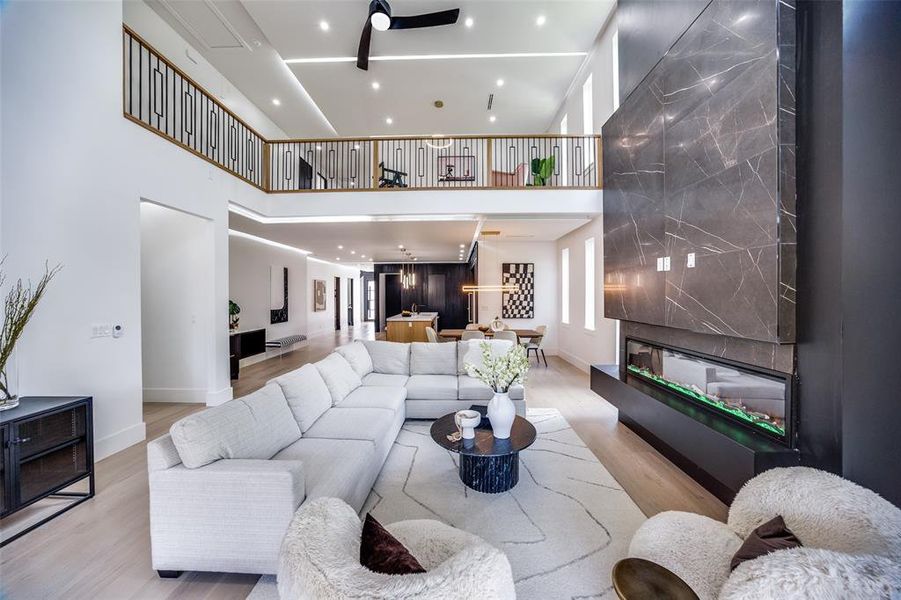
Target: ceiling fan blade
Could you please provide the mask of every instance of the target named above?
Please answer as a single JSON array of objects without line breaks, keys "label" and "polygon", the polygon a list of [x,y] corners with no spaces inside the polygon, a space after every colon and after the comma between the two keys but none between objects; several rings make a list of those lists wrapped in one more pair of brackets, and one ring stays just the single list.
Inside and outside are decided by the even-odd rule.
[{"label": "ceiling fan blade", "polygon": [[406,16],[392,16],[391,19],[390,29],[407,29],[431,27],[454,24],[459,18],[460,8],[418,15]]},{"label": "ceiling fan blade", "polygon": [[368,17],[362,31],[358,50],[357,63],[357,67],[362,70],[368,70],[372,29],[371,21]]}]

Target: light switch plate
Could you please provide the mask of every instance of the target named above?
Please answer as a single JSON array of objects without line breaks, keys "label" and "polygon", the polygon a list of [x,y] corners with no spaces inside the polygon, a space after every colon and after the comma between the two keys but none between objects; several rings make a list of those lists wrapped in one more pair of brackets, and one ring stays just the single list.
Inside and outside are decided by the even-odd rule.
[{"label": "light switch plate", "polygon": [[107,337],[111,337],[113,333],[112,325],[107,323],[103,323],[99,324],[93,324],[91,331],[91,337],[94,338]]},{"label": "light switch plate", "polygon": [[656,271],[660,272],[664,270],[664,257],[658,257],[657,260]]},{"label": "light switch plate", "polygon": [[667,272],[671,270],[671,257],[667,256],[663,258],[663,270]]},{"label": "light switch plate", "polygon": [[694,268],[695,266],[695,253],[688,253],[687,258],[687,268]]}]

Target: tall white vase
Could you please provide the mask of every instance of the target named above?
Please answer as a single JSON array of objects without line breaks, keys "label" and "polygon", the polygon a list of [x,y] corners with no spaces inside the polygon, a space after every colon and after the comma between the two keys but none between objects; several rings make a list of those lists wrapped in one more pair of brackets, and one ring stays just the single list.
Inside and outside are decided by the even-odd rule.
[{"label": "tall white vase", "polygon": [[515,407],[509,396],[509,393],[503,393],[495,392],[494,396],[488,405],[487,414],[492,427],[494,438],[507,439],[511,436],[511,430],[515,417]]}]

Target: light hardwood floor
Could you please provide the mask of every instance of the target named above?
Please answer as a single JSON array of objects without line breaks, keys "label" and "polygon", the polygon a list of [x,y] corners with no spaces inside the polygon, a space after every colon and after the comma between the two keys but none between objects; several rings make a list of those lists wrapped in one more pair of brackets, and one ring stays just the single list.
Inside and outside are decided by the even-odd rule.
[{"label": "light hardwood floor", "polygon": [[[160,580],[151,568],[150,555],[147,478],[145,448],[143,442],[97,463],[97,497],[0,550],[0,599],[23,600],[50,598],[114,600],[137,599],[244,599],[256,582],[257,576],[230,574],[186,573],[177,580]],[[724,520],[727,508],[628,429],[618,423],[614,407],[590,391],[586,374],[557,357],[548,357],[549,367],[533,367],[527,387],[528,405],[558,408],[587,445],[648,517],[664,510],[686,510]],[[270,378],[326,356],[334,347],[355,338],[372,337],[371,324],[354,330],[315,338],[305,348],[242,369],[241,378],[233,384],[236,398],[261,387]],[[197,405],[155,403],[143,405],[148,441],[166,432],[174,421],[204,407]]]}]

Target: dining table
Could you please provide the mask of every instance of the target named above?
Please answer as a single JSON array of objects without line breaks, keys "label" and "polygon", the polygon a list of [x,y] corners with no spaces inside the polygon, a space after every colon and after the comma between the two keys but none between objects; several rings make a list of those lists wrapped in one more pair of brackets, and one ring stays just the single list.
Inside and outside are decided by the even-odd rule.
[{"label": "dining table", "polygon": [[[526,338],[541,337],[543,334],[533,329],[507,329],[504,331],[512,331],[520,338]],[[458,340],[463,336],[464,329],[442,329],[439,333],[440,336],[447,338]],[[494,336],[494,332],[490,330],[482,331],[487,338],[490,338]]]}]

